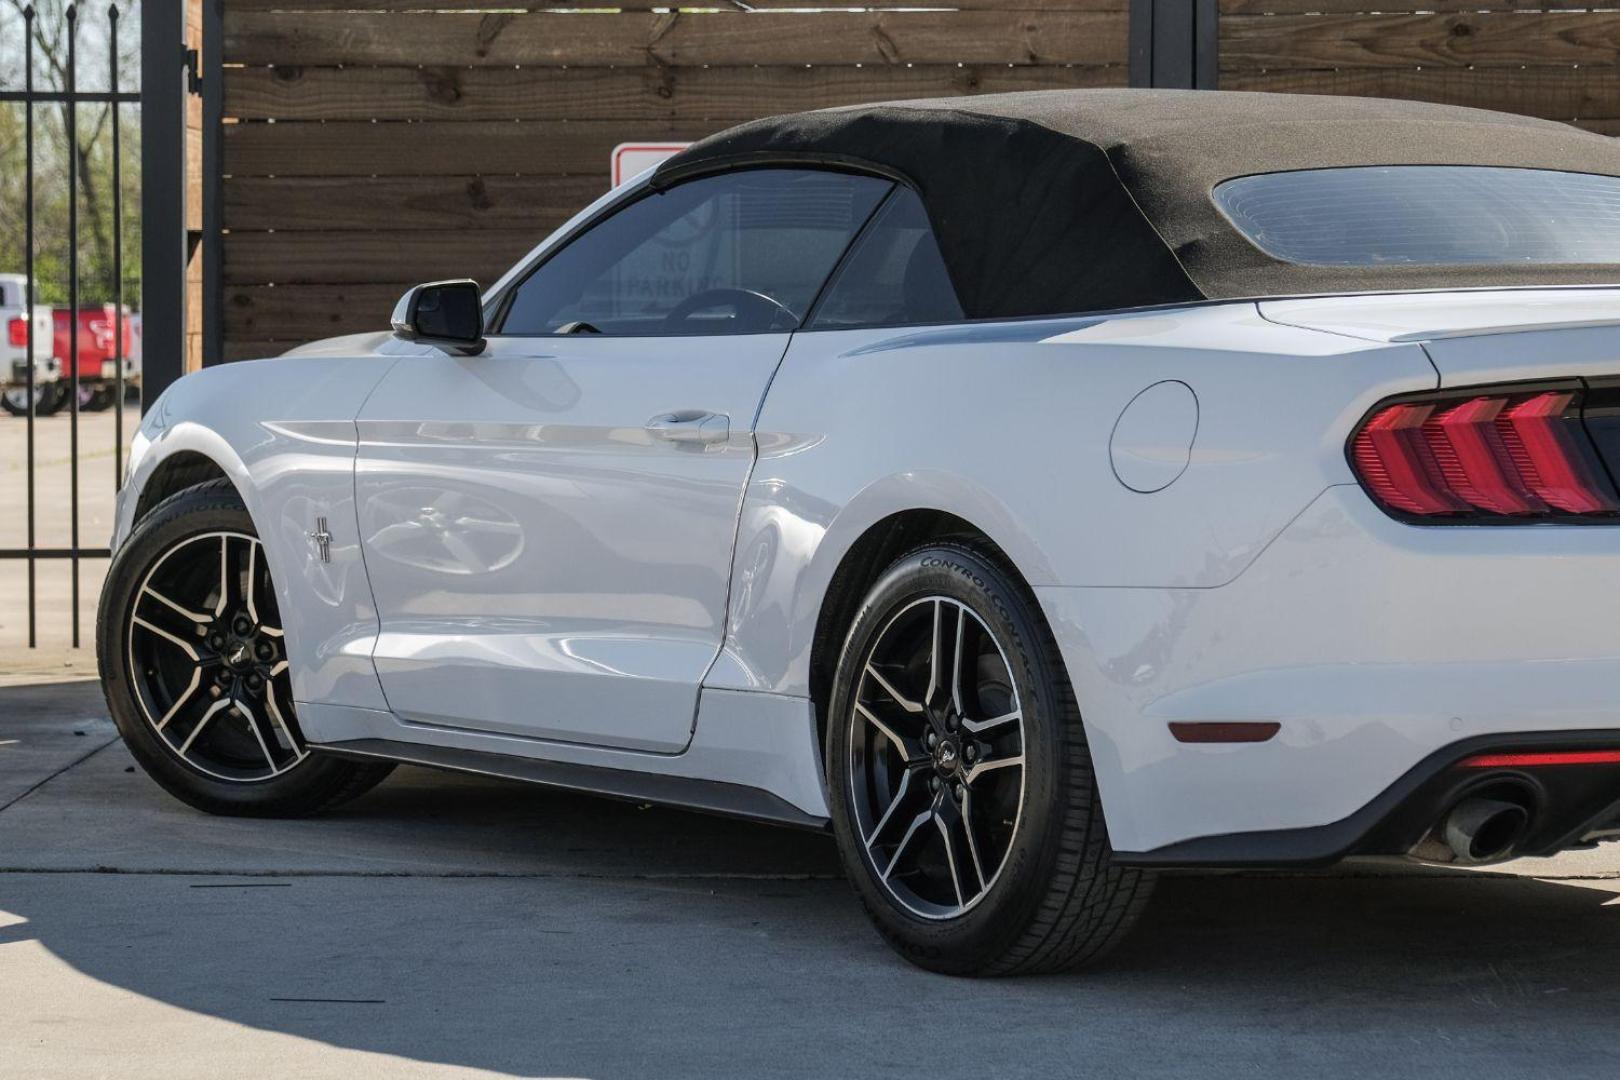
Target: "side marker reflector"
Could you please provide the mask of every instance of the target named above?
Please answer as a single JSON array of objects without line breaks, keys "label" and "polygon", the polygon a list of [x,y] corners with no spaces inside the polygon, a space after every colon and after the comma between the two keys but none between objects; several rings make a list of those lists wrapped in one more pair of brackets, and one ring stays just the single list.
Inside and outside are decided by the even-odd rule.
[{"label": "side marker reflector", "polygon": [[1220,743],[1256,743],[1268,741],[1280,731],[1280,722],[1172,722],[1168,725],[1172,735],[1178,742],[1199,744]]}]

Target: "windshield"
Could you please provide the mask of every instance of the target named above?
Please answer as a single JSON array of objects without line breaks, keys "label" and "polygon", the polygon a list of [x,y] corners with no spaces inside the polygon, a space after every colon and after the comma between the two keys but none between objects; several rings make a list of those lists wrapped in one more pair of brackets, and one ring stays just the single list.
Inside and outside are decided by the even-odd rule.
[{"label": "windshield", "polygon": [[1218,184],[1213,193],[1217,206],[1247,239],[1274,258],[1300,264],[1354,266],[1392,265],[1620,264],[1620,178],[1547,170],[1468,166],[1377,166],[1294,171],[1241,177]]}]

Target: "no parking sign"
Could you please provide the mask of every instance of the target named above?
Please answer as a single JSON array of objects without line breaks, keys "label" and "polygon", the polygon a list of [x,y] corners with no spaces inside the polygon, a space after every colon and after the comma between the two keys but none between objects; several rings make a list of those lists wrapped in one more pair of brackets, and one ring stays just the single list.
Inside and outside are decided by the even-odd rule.
[{"label": "no parking sign", "polygon": [[621,143],[613,149],[611,157],[611,186],[616,188],[637,175],[685,149],[691,143],[681,142],[665,142],[661,143]]}]

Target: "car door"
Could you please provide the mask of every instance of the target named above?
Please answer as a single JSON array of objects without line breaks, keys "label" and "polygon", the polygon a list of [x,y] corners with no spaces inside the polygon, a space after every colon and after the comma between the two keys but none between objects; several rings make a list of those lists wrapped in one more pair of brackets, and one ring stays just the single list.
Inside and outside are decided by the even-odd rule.
[{"label": "car door", "polygon": [[854,236],[892,185],[876,177],[801,169],[754,169],[702,177],[630,200],[562,246],[503,295],[486,351],[472,357],[432,353],[399,360],[360,412],[356,483],[362,546],[381,624],[373,656],[390,707],[406,721],[584,744],[675,752],[690,739],[700,682],[721,647],[737,516],[755,454],[754,419],[788,341]]}]

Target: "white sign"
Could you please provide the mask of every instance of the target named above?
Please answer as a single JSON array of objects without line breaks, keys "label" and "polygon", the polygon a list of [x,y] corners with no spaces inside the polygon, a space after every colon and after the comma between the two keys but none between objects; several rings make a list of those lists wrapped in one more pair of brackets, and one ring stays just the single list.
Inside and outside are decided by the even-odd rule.
[{"label": "white sign", "polygon": [[660,143],[622,143],[613,149],[611,157],[611,170],[612,186],[616,188],[639,174],[687,148],[691,143],[677,142]]}]

